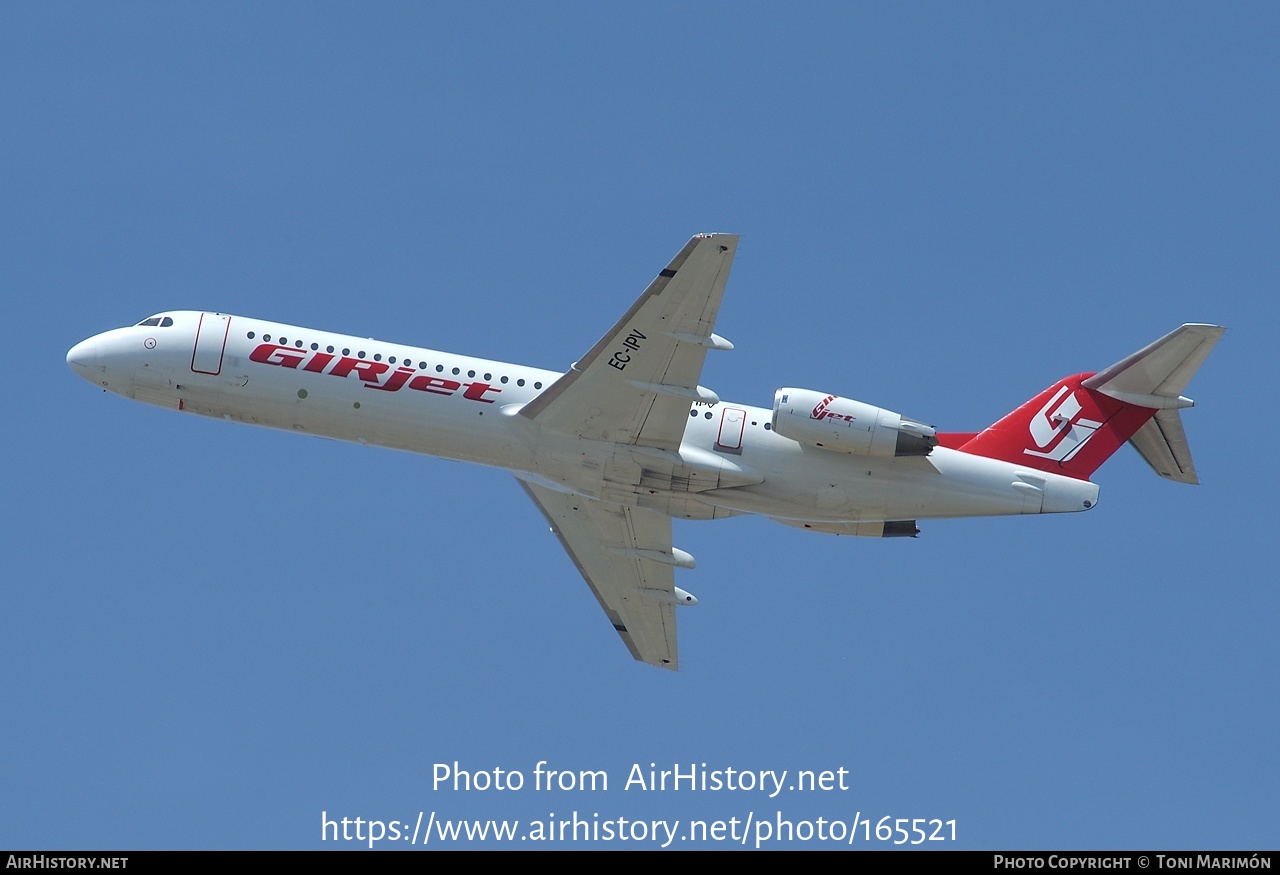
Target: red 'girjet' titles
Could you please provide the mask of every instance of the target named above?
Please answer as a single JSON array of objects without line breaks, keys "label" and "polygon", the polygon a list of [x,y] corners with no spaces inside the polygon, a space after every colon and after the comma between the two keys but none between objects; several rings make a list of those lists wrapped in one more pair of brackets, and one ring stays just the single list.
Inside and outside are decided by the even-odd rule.
[{"label": "red 'girjet' titles", "polygon": [[486,393],[501,393],[501,389],[480,381],[465,383],[443,377],[421,373],[416,369],[403,365],[393,368],[391,364],[322,352],[313,352],[270,343],[261,343],[250,353],[249,360],[259,363],[319,373],[345,378],[354,372],[366,388],[387,391],[397,391],[404,387],[439,395],[452,396],[464,387],[463,398],[484,403],[493,403],[494,399],[484,397]]}]

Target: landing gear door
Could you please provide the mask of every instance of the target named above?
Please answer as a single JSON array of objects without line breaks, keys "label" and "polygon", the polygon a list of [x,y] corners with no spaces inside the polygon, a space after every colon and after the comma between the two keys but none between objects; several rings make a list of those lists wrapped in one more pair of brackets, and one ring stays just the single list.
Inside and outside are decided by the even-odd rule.
[{"label": "landing gear door", "polygon": [[202,313],[197,329],[191,364],[191,370],[196,373],[215,375],[220,374],[229,326],[230,316],[214,313]]},{"label": "landing gear door", "polygon": [[745,410],[739,408],[724,406],[722,410],[719,432],[717,439],[717,448],[730,451],[740,451],[745,423]]}]

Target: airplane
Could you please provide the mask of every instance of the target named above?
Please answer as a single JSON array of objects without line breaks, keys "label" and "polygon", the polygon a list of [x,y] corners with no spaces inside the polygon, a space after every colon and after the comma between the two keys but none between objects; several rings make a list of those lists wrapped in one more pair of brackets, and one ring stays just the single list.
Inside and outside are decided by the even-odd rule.
[{"label": "airplane", "polygon": [[1212,324],[1185,324],[1103,371],[1067,375],[981,432],[945,432],[917,419],[828,392],[780,387],[770,408],[725,402],[699,382],[706,354],[734,347],[713,331],[738,241],[736,234],[694,235],[617,322],[564,373],[214,312],[168,311],[78,342],[66,355],[72,371],[99,387],[135,400],[194,414],[493,466],[510,471],[543,514],[634,659],[674,671],[679,665],[674,608],[698,602],[675,582],[675,569],[693,569],[694,557],[673,545],[672,519],[707,520],[755,513],[807,531],[868,537],[915,537],[920,519],[1075,512],[1095,507],[1100,490],[1089,478],[1121,445],[1130,442],[1161,477],[1182,483],[1198,482],[1179,412],[1195,403],[1181,394],[1225,329]]}]

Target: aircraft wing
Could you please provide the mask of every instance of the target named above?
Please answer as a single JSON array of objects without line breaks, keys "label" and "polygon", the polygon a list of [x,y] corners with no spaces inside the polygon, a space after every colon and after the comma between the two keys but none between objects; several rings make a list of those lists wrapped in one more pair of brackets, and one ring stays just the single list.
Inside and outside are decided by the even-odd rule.
[{"label": "aircraft wing", "polygon": [[614,627],[635,659],[652,665],[673,670],[678,669],[671,518],[654,511],[631,508],[559,492],[521,479],[521,485],[536,503],[596,597]]},{"label": "aircraft wing", "polygon": [[674,450],[681,444],[692,401],[717,402],[717,396],[697,385],[708,348],[731,349],[733,345],[712,333],[738,239],[737,235],[709,234],[693,237],[617,323],[568,372],[522,409],[521,414],[552,430],[589,439]]}]

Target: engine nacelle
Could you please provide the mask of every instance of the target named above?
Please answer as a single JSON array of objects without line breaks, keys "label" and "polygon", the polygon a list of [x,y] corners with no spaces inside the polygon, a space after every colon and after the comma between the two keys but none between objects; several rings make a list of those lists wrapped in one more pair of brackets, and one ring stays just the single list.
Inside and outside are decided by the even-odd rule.
[{"label": "engine nacelle", "polygon": [[784,437],[824,449],[849,453],[885,457],[926,455],[938,444],[934,428],[902,417],[896,413],[853,400],[805,389],[781,388],[775,393],[772,428]]}]

